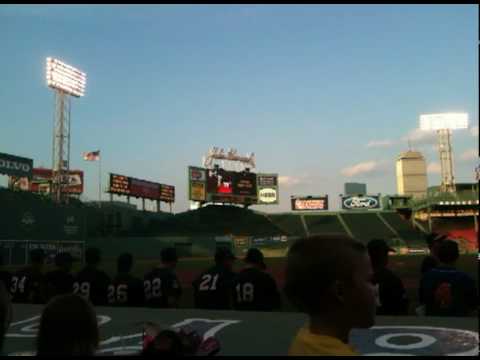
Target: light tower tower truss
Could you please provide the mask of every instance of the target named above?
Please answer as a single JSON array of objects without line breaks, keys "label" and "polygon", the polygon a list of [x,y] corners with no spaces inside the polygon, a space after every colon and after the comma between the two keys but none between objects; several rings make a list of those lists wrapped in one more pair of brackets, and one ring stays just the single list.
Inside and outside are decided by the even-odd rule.
[{"label": "light tower tower truss", "polygon": [[428,114],[420,116],[420,130],[430,131],[434,130],[437,131],[438,137],[438,147],[440,159],[441,171],[441,189],[445,192],[456,192],[453,158],[453,153],[451,140],[452,136],[452,130],[468,128],[468,113],[441,113],[439,114]]},{"label": "light tower tower truss", "polygon": [[79,97],[84,96],[86,83],[86,74],[75,68],[57,59],[49,57],[46,60],[46,73],[47,85],[55,91],[55,104],[53,133],[52,154],[52,168],[53,172],[51,192],[56,202],[67,202],[68,200],[66,188],[68,184],[70,164],[71,112],[71,105],[70,96]]}]

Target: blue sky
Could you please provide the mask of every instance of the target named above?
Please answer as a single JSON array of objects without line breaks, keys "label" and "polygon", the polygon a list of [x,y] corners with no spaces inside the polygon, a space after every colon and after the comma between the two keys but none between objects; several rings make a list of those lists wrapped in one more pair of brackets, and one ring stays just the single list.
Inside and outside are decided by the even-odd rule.
[{"label": "blue sky", "polygon": [[411,138],[413,147],[423,152],[429,165],[429,186],[440,182],[435,135],[417,132],[419,114],[449,111],[469,112],[471,129],[454,132],[453,141],[457,182],[474,181],[473,168],[478,162],[478,5],[366,5],[354,6],[312,5],[306,6],[276,5],[184,5],[100,6],[96,5],[40,6],[0,5],[0,152],[33,158],[35,165],[51,166],[51,153],[54,93],[45,85],[45,57],[56,57],[86,72],[88,77],[86,97],[72,100],[71,167],[83,169],[86,175],[86,199],[98,199],[98,164],[82,161],[81,152],[100,149],[102,153],[103,183],[110,171],[176,186],[177,200],[173,208],[176,213],[188,209],[187,165],[201,165],[201,159],[211,146],[238,148],[239,153],[256,152],[257,171],[280,173],[281,205],[255,207],[264,211],[286,211],[290,208],[289,195],[329,194],[331,208],[337,209],[344,182],[366,182],[370,193],[396,193],[394,165],[397,155],[408,148],[406,138]]}]

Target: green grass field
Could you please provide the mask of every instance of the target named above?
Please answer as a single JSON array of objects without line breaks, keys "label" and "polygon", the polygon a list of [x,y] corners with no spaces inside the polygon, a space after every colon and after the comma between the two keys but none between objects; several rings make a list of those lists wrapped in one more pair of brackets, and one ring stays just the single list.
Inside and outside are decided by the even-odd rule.
[{"label": "green grass field", "polygon": [[[410,301],[410,314],[414,316],[414,310],[418,303],[417,291],[420,279],[420,266],[424,256],[418,255],[398,255],[390,257],[390,267],[402,280],[406,288]],[[208,267],[213,265],[213,259],[209,258],[182,258],[177,265],[177,273],[183,287],[183,295],[180,303],[181,308],[193,308],[193,300],[191,282],[199,273]],[[278,287],[283,288],[283,282],[285,261],[285,257],[266,257],[265,261],[267,265],[267,271],[272,274],[277,281]],[[478,282],[478,261],[476,255],[461,255],[457,265],[459,269],[468,273]],[[143,278],[143,275],[159,262],[148,260],[138,260],[134,265],[133,273],[138,277]],[[101,266],[111,277],[115,275],[116,269],[116,264],[114,259],[107,259]],[[296,311],[284,296],[283,295],[283,310],[286,311]],[[235,264],[235,271],[239,271],[243,265],[243,260],[238,260]],[[76,272],[81,268],[80,264],[75,264],[73,271]],[[46,271],[52,269],[52,266],[45,266]],[[10,272],[16,269],[10,268]]]}]

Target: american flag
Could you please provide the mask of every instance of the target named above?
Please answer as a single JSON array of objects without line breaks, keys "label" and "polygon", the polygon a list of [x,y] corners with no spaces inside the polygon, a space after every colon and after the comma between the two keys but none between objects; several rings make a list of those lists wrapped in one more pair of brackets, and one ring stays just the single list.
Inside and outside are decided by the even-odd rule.
[{"label": "american flag", "polygon": [[96,161],[100,160],[100,150],[96,150],[98,151],[91,152],[87,152],[83,153],[83,156],[84,160],[89,161]]}]

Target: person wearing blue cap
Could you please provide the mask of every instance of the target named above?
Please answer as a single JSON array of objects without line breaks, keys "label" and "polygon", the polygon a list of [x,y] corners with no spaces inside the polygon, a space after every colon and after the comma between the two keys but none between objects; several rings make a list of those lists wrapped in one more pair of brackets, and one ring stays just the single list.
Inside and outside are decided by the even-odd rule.
[{"label": "person wearing blue cap", "polygon": [[215,257],[215,265],[203,272],[194,280],[192,284],[194,292],[194,299],[195,307],[201,309],[207,309],[226,310],[231,309],[231,291],[235,274],[233,271],[233,264],[236,258],[229,248],[221,247],[216,250]]},{"label": "person wearing blue cap", "polygon": [[281,306],[281,298],[275,281],[272,276],[265,272],[266,268],[262,252],[256,248],[250,248],[248,251],[244,260],[246,267],[235,277],[233,288],[233,309],[243,311],[268,311],[279,310]]}]

